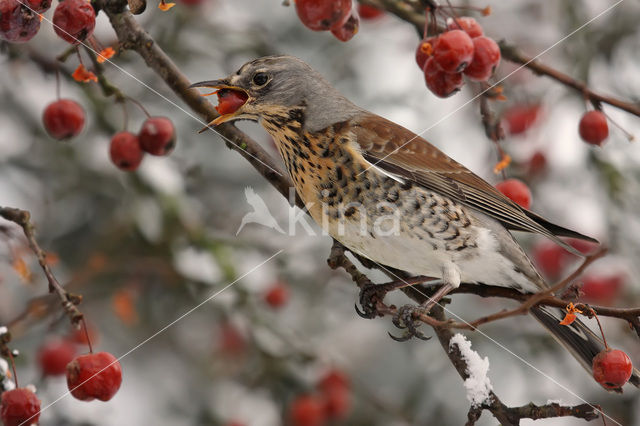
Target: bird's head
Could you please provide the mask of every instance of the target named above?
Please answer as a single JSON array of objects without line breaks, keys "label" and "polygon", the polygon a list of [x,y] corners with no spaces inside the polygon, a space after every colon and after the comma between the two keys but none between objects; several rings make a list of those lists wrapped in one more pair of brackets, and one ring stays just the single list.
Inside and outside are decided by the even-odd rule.
[{"label": "bird's head", "polygon": [[257,121],[278,111],[296,108],[302,108],[305,112],[305,128],[320,129],[325,122],[336,122],[347,111],[360,110],[346,99],[317,72],[302,60],[291,56],[267,56],[246,63],[235,73],[222,79],[199,82],[191,85],[192,88],[203,87],[216,89],[220,100],[218,111],[221,115],[208,124],[217,125],[229,121],[245,119]]}]

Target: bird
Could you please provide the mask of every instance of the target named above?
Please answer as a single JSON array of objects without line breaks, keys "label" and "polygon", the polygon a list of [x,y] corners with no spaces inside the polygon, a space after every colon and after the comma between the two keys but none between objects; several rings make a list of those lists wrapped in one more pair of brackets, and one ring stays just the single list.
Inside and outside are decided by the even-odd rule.
[{"label": "bird", "polygon": [[252,206],[253,211],[244,215],[241,221],[241,224],[236,233],[236,237],[247,223],[256,223],[273,229],[284,235],[284,232],[273,216],[265,203],[259,195],[250,187],[246,187],[244,191],[247,203]]},{"label": "bird", "polygon": [[[521,231],[543,235],[569,251],[582,255],[559,237],[570,237],[598,243],[595,239],[555,224],[511,201],[489,183],[410,130],[358,106],[344,96],[307,63],[293,56],[279,55],[262,57],[246,63],[233,74],[223,78],[195,83],[190,88],[210,88],[238,94],[244,103],[210,121],[209,126],[240,120],[257,121],[274,140],[297,193],[313,219],[336,240],[353,252],[380,265],[439,280],[441,286],[424,308],[427,312],[436,302],[462,282],[507,287],[526,293],[538,292],[549,287],[510,231]],[[534,306],[529,312],[590,372],[593,358],[605,348],[598,336],[578,319],[569,326],[559,325],[563,311]],[[640,386],[640,374],[636,369],[630,381]]]}]

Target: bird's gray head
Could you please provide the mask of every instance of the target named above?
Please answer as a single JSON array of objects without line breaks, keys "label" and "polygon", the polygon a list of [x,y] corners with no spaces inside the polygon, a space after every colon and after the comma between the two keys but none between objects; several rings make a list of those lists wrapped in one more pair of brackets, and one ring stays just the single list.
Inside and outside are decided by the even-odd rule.
[{"label": "bird's gray head", "polygon": [[[318,73],[303,61],[292,56],[267,56],[246,63],[234,74],[222,79],[195,83],[190,87],[206,87],[219,89],[218,95],[221,99],[218,110],[222,115],[209,124],[217,125],[223,122],[242,119],[259,120],[284,109],[301,108],[304,113],[304,129],[310,131],[320,130],[331,124],[351,118],[361,110],[345,98]],[[241,104],[237,109],[237,104]]]}]

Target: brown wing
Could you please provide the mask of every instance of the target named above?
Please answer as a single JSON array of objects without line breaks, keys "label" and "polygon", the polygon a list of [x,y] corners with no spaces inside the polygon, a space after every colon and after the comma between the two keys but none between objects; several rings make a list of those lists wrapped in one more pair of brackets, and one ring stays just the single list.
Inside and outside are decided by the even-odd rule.
[{"label": "brown wing", "polygon": [[557,236],[567,236],[597,242],[592,238],[554,224],[514,203],[491,185],[420,137],[403,127],[381,117],[372,114],[354,119],[352,128],[365,159],[375,166],[392,174],[411,181],[476,209],[500,221],[507,229],[538,233],[546,236],[574,253],[580,254]]}]

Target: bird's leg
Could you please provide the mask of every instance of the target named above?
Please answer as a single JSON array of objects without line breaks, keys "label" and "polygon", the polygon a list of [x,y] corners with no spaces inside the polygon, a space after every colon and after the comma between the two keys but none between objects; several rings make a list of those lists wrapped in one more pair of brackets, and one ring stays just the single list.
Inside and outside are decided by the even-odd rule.
[{"label": "bird's leg", "polygon": [[370,319],[380,315],[377,308],[377,304],[382,301],[387,293],[394,290],[423,283],[434,279],[434,278],[423,276],[416,276],[405,279],[401,279],[381,284],[368,284],[361,288],[359,298],[359,302],[362,307],[361,311],[356,304],[356,311],[358,315],[364,318]]},{"label": "bird's leg", "polygon": [[417,327],[423,323],[415,319],[419,315],[427,315],[434,306],[445,296],[460,285],[461,279],[459,271],[453,263],[448,263],[443,268],[443,273],[442,286],[430,297],[424,302],[418,306],[414,305],[405,305],[399,308],[392,321],[397,328],[406,329],[403,335],[399,337],[389,334],[392,339],[398,341],[406,341],[414,337],[427,341],[431,337],[426,337]]}]

